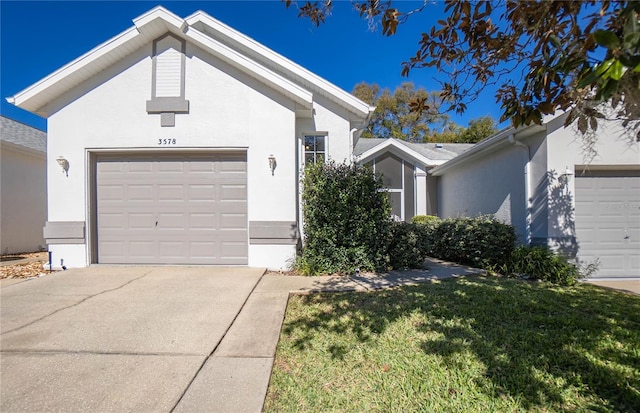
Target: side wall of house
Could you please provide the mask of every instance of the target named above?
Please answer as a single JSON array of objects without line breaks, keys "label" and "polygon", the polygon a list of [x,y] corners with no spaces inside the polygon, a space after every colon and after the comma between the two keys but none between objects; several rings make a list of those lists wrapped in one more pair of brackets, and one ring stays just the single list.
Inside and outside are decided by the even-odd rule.
[{"label": "side wall of house", "polygon": [[526,241],[526,207],[524,174],[527,156],[524,149],[510,144],[497,149],[487,156],[467,162],[439,177],[438,182],[438,215],[443,218],[464,216],[471,217],[489,214],[494,215],[497,219],[515,226],[519,238],[522,242]]},{"label": "side wall of house", "polygon": [[9,253],[40,251],[45,245],[42,229],[46,219],[47,196],[46,185],[46,159],[45,154],[5,142],[1,142],[0,147],[0,200],[1,204],[0,209],[1,222],[0,227],[0,250],[2,254]]}]

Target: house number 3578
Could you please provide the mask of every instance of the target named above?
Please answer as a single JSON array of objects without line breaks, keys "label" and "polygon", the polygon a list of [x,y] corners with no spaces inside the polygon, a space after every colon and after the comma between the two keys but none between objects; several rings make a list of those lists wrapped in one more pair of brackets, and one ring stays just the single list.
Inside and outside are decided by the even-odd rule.
[{"label": "house number 3578", "polygon": [[176,139],[174,138],[168,138],[164,139],[160,138],[159,140],[158,138],[158,145],[175,145],[176,143]]}]

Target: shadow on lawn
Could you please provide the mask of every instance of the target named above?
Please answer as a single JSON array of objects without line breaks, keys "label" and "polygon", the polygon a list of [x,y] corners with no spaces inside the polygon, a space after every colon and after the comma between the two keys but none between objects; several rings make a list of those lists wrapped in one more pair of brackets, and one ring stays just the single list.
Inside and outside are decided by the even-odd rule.
[{"label": "shadow on lawn", "polygon": [[[483,380],[490,380],[494,386],[478,386],[484,389],[495,389],[494,398],[506,393],[521,401],[521,405],[527,409],[551,405],[560,410],[574,410],[576,406],[563,395],[569,386],[586,397],[593,396],[603,401],[583,407],[593,411],[640,411],[640,299],[634,296],[610,291],[587,285],[572,287],[551,287],[547,285],[495,278],[469,277],[418,286],[379,291],[372,293],[310,295],[302,298],[303,302],[315,305],[321,310],[293,319],[287,319],[283,330],[285,334],[297,333],[296,347],[303,348],[319,332],[354,335],[362,343],[374,338],[398,319],[420,312],[423,321],[415,328],[420,332],[436,332],[439,339],[422,341],[421,348],[427,353],[439,356],[450,366],[458,366],[461,354],[470,352],[487,367]],[[350,350],[343,345],[333,345],[328,349],[334,358],[342,359]]]}]

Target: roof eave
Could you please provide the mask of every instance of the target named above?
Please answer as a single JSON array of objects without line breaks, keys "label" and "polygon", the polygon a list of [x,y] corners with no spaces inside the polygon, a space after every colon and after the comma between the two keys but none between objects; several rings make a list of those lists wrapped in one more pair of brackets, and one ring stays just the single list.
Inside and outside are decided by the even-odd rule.
[{"label": "roof eave", "polygon": [[396,140],[391,138],[371,148],[361,154],[357,157],[357,161],[362,163],[370,161],[383,151],[388,150],[392,148],[403,153],[412,159],[426,166],[432,166],[439,165],[445,162],[444,160],[436,160],[430,159]]},{"label": "roof eave", "polygon": [[546,125],[537,125],[534,124],[519,128],[508,127],[504,129],[486,140],[482,141],[463,153],[456,157],[431,170],[430,173],[435,176],[440,176],[454,169],[463,164],[472,160],[484,157],[499,147],[504,145],[509,144],[508,138],[513,135],[515,139],[522,139],[531,135],[531,134],[546,130]]},{"label": "roof eave", "polygon": [[48,102],[59,96],[61,90],[65,90],[81,82],[94,73],[90,72],[83,76],[81,71],[125,44],[140,36],[153,37],[155,33],[170,31],[177,33],[182,32],[186,26],[184,20],[160,6],[159,6],[132,20],[134,21],[134,26],[107,40],[44,78],[12,96],[7,98],[7,102],[26,110],[47,117],[49,112],[44,108]]},{"label": "roof eave", "polygon": [[263,58],[281,68],[289,74],[300,77],[308,82],[312,85],[323,95],[359,117],[360,118],[367,119],[375,108],[362,101],[351,94],[338,87],[256,41],[208,15],[202,11],[198,11],[184,19],[191,28],[199,22],[206,26],[232,42],[241,45],[245,50]]},{"label": "roof eave", "polygon": [[196,29],[189,27],[185,32],[185,36],[194,43],[204,48],[226,62],[259,80],[263,81],[299,104],[308,109],[312,108],[313,102],[313,94],[302,88],[285,78],[257,63],[245,57],[236,51],[217,41]]}]

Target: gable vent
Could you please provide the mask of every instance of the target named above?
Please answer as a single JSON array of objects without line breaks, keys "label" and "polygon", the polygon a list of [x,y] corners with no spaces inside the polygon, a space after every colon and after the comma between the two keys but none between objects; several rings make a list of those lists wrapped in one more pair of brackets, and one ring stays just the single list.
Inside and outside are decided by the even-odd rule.
[{"label": "gable vent", "polygon": [[184,98],[185,76],[185,41],[171,34],[167,34],[153,41],[153,65],[151,99],[146,102],[146,106],[148,114],[160,114],[161,127],[175,127],[175,115],[179,113],[184,114],[189,113],[189,101]]},{"label": "gable vent", "polygon": [[182,73],[182,54],[180,50],[182,47],[181,41],[171,36],[167,36],[156,43],[156,48],[155,97],[181,97]]}]

